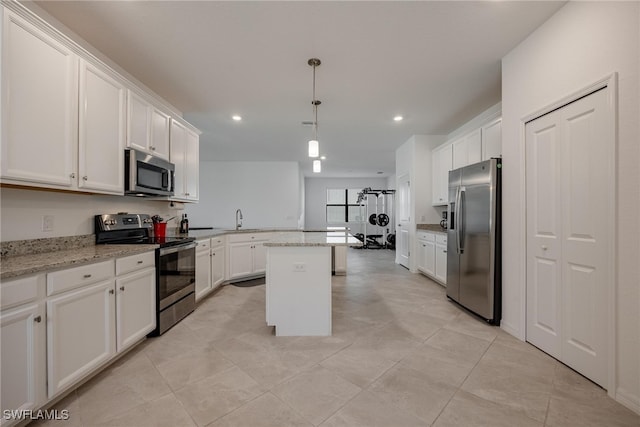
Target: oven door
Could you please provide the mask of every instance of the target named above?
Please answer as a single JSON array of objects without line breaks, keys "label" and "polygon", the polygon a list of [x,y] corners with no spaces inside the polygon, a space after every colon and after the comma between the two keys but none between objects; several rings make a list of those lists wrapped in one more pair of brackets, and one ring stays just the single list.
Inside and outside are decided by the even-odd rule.
[{"label": "oven door", "polygon": [[190,293],[195,292],[195,241],[188,244],[158,249],[158,260],[157,264],[158,272],[158,298],[159,310],[162,310],[179,300],[183,298]]}]

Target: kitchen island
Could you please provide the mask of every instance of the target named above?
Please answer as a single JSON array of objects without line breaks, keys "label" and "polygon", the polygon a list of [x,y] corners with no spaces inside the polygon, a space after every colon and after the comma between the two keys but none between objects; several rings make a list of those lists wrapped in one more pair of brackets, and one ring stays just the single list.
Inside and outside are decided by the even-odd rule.
[{"label": "kitchen island", "polygon": [[332,247],[362,246],[361,242],[344,230],[339,231],[286,233],[263,244],[267,249],[266,284],[266,321],[269,326],[275,326],[276,336],[331,336],[331,305]]}]

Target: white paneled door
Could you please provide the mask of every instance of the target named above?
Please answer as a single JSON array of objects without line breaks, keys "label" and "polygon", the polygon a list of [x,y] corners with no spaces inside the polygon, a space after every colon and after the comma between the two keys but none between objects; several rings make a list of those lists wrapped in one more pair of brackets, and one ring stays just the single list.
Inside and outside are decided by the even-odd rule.
[{"label": "white paneled door", "polygon": [[398,178],[398,222],[397,235],[396,262],[405,267],[410,268],[410,231],[411,226],[410,217],[410,180],[409,175],[404,175]]},{"label": "white paneled door", "polygon": [[608,350],[607,331],[609,320],[608,298],[613,269],[610,255],[613,239],[610,226],[615,180],[613,167],[614,145],[612,110],[608,89],[604,88],[526,124],[527,276],[527,340],[602,386],[607,387]]}]

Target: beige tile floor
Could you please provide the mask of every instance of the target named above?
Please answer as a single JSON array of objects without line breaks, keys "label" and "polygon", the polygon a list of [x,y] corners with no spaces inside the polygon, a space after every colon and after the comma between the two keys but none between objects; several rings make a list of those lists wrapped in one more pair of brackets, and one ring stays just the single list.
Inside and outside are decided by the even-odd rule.
[{"label": "beige tile floor", "polygon": [[609,398],[606,392],[542,352],[469,315],[447,300],[443,288],[421,275],[416,275],[393,263],[393,252],[350,249],[348,254],[349,276],[333,278],[333,337],[275,337],[265,322],[264,286],[242,287],[227,285],[205,301],[189,317],[160,338],[149,339],[54,407],[69,410],[71,418],[63,426],[276,426],[504,426],[640,426],[640,417]]}]

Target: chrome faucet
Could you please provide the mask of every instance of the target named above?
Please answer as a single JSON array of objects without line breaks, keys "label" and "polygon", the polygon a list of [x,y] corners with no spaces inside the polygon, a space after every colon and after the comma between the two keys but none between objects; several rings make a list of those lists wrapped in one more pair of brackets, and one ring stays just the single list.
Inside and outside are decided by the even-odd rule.
[{"label": "chrome faucet", "polygon": [[237,230],[242,227],[242,221],[243,217],[241,209],[237,209],[236,212],[236,230]]}]

